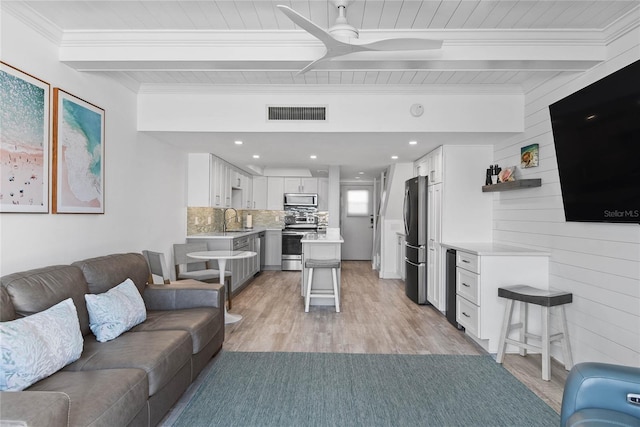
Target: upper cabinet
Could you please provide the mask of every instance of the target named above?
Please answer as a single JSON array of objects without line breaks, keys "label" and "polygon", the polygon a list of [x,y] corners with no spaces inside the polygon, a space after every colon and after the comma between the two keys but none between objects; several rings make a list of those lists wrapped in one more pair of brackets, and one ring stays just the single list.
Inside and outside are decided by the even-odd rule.
[{"label": "upper cabinet", "polygon": [[328,211],[328,178],[305,178],[249,176],[225,161],[209,153],[189,153],[188,158],[188,206],[195,207],[202,206],[220,208],[253,209],[260,210],[283,210],[284,193],[318,193],[318,211]]},{"label": "upper cabinet", "polygon": [[281,177],[267,177],[267,210],[283,210],[284,198],[285,189],[284,184],[285,178]]},{"label": "upper cabinet", "polygon": [[187,200],[188,206],[204,206],[220,208],[251,208],[252,202],[252,178],[218,157],[208,153],[188,153],[188,181]]},{"label": "upper cabinet", "polygon": [[284,180],[284,193],[318,193],[318,182],[317,178],[307,178],[289,177],[285,177]]},{"label": "upper cabinet", "polygon": [[187,200],[188,206],[199,207],[212,206],[211,201],[213,193],[212,181],[213,173],[212,155],[205,153],[188,153],[188,183]]},{"label": "upper cabinet", "polygon": [[267,209],[267,177],[257,176],[252,179],[253,188],[252,193],[252,204],[251,209],[263,210]]},{"label": "upper cabinet", "polygon": [[443,146],[440,146],[421,158],[416,163],[416,174],[422,176],[428,176],[428,185],[431,185],[441,183],[443,178]]},{"label": "upper cabinet", "polygon": [[328,211],[328,205],[329,183],[329,178],[318,178],[318,188],[317,192],[318,196],[318,211]]}]

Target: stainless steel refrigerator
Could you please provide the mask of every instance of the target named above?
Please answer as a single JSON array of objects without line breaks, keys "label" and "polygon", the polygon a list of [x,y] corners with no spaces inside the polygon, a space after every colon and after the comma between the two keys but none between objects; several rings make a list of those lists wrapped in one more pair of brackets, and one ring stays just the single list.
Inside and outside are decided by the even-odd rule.
[{"label": "stainless steel refrigerator", "polygon": [[405,286],[406,295],[417,304],[427,304],[427,223],[428,219],[427,212],[427,176],[418,176],[406,181],[405,186],[404,208],[405,238],[405,264],[406,269]]}]

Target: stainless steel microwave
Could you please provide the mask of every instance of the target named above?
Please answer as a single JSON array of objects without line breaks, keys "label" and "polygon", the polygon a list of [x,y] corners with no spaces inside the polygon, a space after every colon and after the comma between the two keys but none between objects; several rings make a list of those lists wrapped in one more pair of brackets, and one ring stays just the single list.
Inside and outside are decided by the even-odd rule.
[{"label": "stainless steel microwave", "polygon": [[284,204],[285,208],[288,207],[302,206],[307,207],[317,207],[318,203],[318,195],[314,193],[284,193]]}]

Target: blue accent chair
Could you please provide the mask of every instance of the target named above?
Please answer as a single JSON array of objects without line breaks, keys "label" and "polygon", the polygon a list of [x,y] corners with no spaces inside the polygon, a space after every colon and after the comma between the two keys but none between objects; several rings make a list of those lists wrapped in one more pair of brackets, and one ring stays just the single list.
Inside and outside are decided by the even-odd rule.
[{"label": "blue accent chair", "polygon": [[640,368],[600,363],[589,362],[575,365],[568,375],[563,394],[561,413],[561,427],[631,426],[640,427]]}]

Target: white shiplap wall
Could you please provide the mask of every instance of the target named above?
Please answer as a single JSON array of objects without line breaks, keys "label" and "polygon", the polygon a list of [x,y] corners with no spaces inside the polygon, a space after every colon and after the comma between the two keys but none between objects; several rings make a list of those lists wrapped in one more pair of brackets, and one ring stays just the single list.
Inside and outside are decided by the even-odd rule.
[{"label": "white shiplap wall", "polygon": [[[538,188],[494,194],[494,224],[493,237],[495,241],[530,247],[550,252],[550,287],[573,292],[574,299],[567,312],[570,338],[575,363],[586,361],[595,361],[640,366],[640,226],[631,224],[575,223],[565,222],[558,171],[548,106],[553,103],[635,61],[640,59],[640,27],[632,30],[608,46],[608,60],[586,73],[554,77],[528,92],[525,98],[525,132],[495,146],[494,161],[502,166],[519,165],[520,147],[535,143],[540,145],[539,167],[517,170],[520,178],[541,178],[543,185]],[[554,357],[563,360],[559,347],[554,345]],[[558,321],[553,318],[554,330]]]}]

